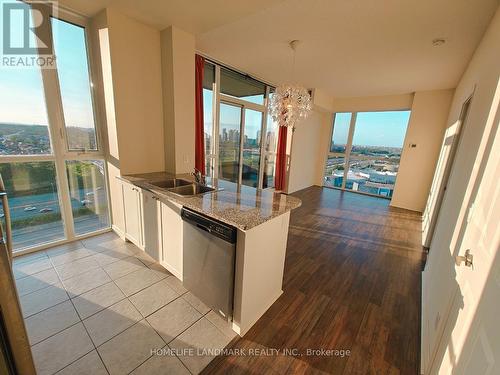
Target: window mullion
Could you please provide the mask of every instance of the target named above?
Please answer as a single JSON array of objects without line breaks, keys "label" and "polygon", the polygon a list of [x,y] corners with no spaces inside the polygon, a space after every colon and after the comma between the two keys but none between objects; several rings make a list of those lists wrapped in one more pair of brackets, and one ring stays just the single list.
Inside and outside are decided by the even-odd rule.
[{"label": "window mullion", "polygon": [[94,63],[95,59],[93,55],[93,51],[91,47],[89,33],[87,32],[87,28],[84,28],[85,40],[87,52],[91,97],[94,119],[96,144],[97,152],[95,150],[94,153],[98,153],[104,154],[106,152],[107,142],[105,142],[106,138],[106,133],[104,130],[105,119],[104,110],[99,104],[97,98],[98,92],[97,94],[96,82],[97,82],[95,69],[93,69]]},{"label": "window mullion", "polygon": [[50,154],[42,154],[38,155],[36,154],[34,155],[11,155],[3,156],[5,155],[0,156],[0,163],[20,163],[33,162],[50,161],[54,161],[55,159],[54,155]]},{"label": "window mullion", "polygon": [[214,99],[213,101],[215,110],[213,110],[213,152],[215,156],[214,163],[214,171],[213,176],[216,180],[218,178],[219,166],[219,145],[220,123],[220,66],[215,65],[215,86],[213,91]]},{"label": "window mullion", "polygon": [[239,152],[238,173],[238,184],[240,187],[242,183],[243,161],[243,155],[244,135],[243,137],[245,130],[245,109],[247,109],[243,106],[241,107],[240,122]]},{"label": "window mullion", "polygon": [[65,155],[65,159],[70,160],[88,160],[101,159],[105,159],[105,154],[102,152],[93,152],[85,151],[83,152],[69,152]]},{"label": "window mullion", "polygon": [[348,137],[345,153],[344,168],[344,177],[342,183],[342,189],[345,189],[348,174],[349,168],[350,157],[352,146],[353,137],[354,133],[356,120],[357,116],[357,112],[353,112],[351,118]]},{"label": "window mullion", "polygon": [[[65,233],[67,239],[72,239],[75,237],[68,182],[66,178],[65,154],[66,154],[63,110],[57,73],[57,69],[42,69],[41,72],[47,110],[49,130],[53,152],[55,159],[59,203],[61,208],[61,213],[64,225]],[[41,30],[41,28],[36,28],[37,32],[48,34],[44,36],[40,36],[40,40],[48,40],[53,46],[50,22],[48,28]]]},{"label": "window mullion", "polygon": [[264,168],[265,162],[264,158],[265,150],[265,141],[266,137],[267,129],[268,109],[267,111],[269,100],[269,92],[270,94],[269,86],[266,85],[266,90],[264,102],[264,105],[266,109],[263,113],[262,120],[261,130],[260,149],[259,171],[258,184],[258,188],[262,189],[263,187]]}]

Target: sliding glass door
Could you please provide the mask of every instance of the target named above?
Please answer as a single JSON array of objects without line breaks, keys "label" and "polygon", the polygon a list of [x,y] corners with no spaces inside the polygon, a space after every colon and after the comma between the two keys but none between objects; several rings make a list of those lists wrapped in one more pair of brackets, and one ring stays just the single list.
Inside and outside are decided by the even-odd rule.
[{"label": "sliding glass door", "polygon": [[[0,171],[7,189],[11,213],[14,251],[39,247],[106,229],[110,226],[106,180],[106,168],[97,125],[94,114],[93,97],[85,28],[85,20],[68,15],[70,22],[51,17],[48,28],[37,32],[49,33],[43,39],[52,45],[56,63],[54,68],[24,67],[0,68]],[[13,17],[11,21],[11,34],[13,38],[20,37],[25,30],[22,17]],[[31,18],[31,11],[27,3],[21,11]],[[35,35],[30,32],[31,43],[35,45]]]},{"label": "sliding glass door", "polygon": [[[266,131],[265,129],[263,140],[263,158],[264,158],[262,166],[263,180],[263,188],[274,187],[274,183],[275,165],[277,149],[278,133],[278,124],[273,120],[271,116],[267,116]],[[270,97],[274,94],[270,93]]]},{"label": "sliding glass door", "polygon": [[261,148],[261,140],[263,115],[261,112],[250,109],[245,109],[244,118],[244,124],[242,146],[242,162],[240,167],[242,171],[242,184],[248,186],[257,187],[259,183],[259,176]]},{"label": "sliding glass door", "polygon": [[220,115],[218,161],[218,178],[237,183],[239,181],[240,159],[240,134],[242,123],[242,108],[231,104],[221,103],[220,108]]},{"label": "sliding glass door", "polygon": [[256,188],[266,188],[274,186],[274,165],[277,143],[277,128],[267,113],[267,102],[272,88],[259,81],[242,74],[209,62],[205,62],[203,90],[204,112],[205,154],[206,173],[209,177],[213,177]]},{"label": "sliding glass door", "polygon": [[221,102],[220,107],[219,132],[218,153],[218,178],[253,187],[258,187],[261,153],[262,113],[245,107],[244,105],[237,105]]},{"label": "sliding glass door", "polygon": [[411,111],[382,111],[378,112],[336,113],[334,121],[329,152],[325,169],[324,186],[333,187],[390,198],[393,194],[406,132]]}]

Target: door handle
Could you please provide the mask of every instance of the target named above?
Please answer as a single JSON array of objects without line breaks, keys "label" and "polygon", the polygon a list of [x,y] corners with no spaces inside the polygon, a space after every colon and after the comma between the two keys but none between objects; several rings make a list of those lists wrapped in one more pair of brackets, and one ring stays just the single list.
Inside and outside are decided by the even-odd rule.
[{"label": "door handle", "polygon": [[457,266],[460,266],[463,261],[465,264],[465,266],[470,267],[473,269],[473,254],[471,254],[470,249],[467,249],[465,252],[464,256],[457,256],[456,258],[456,262]]}]

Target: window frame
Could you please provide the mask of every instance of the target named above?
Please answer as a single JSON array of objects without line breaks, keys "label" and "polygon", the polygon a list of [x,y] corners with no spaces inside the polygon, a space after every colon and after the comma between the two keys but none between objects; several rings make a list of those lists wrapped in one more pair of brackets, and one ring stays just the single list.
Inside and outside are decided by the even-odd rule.
[{"label": "window frame", "polygon": [[[205,154],[205,158],[210,158],[212,167],[212,174],[207,176],[217,179],[219,178],[219,141],[220,119],[220,104],[223,103],[236,106],[241,107],[240,136],[240,155],[238,177],[238,185],[242,186],[243,144],[244,139],[243,134],[245,127],[245,113],[246,109],[257,111],[262,113],[260,142],[259,150],[260,156],[257,188],[262,190],[263,186],[264,167],[265,157],[269,154],[276,155],[276,151],[266,151],[264,145],[265,137],[267,130],[268,111],[269,95],[273,86],[261,81],[265,86],[265,95],[263,104],[258,104],[221,93],[220,86],[220,82],[221,68],[225,69],[234,70],[226,66],[221,65],[207,58],[204,63],[213,65],[215,69],[215,80],[212,92],[213,97],[212,124],[212,149],[209,155]],[[274,184],[266,188],[267,189],[274,188]]]},{"label": "window frame", "polygon": [[[404,147],[409,125],[411,118],[411,108],[397,108],[393,109],[374,110],[354,111],[342,111],[334,112],[333,120],[330,124],[330,136],[326,153],[325,161],[323,167],[323,187],[367,195],[391,200],[392,196],[386,196],[360,191],[345,188],[351,159],[352,144],[354,136],[357,118],[358,113],[375,112],[397,112],[410,111],[410,116],[408,122],[402,147],[400,160],[403,158],[405,147]],[[331,148],[333,141],[336,115],[342,113],[350,113],[351,117],[349,127],[349,131],[345,151],[345,153],[331,152]],[[325,178],[326,163],[329,157],[344,157],[344,173],[341,187],[327,186],[324,184]],[[396,180],[397,182],[397,175]]]},{"label": "window frame", "polygon": [[[61,8],[54,6],[48,16],[71,24],[83,28],[85,39],[91,99],[94,121],[97,150],[70,150],[66,129],[57,66],[53,69],[40,69],[41,80],[48,123],[48,130],[51,150],[51,154],[17,155],[0,155],[0,164],[48,161],[53,162],[55,166],[58,201],[61,212],[61,218],[63,223],[64,235],[63,239],[37,245],[30,247],[18,249],[14,252],[16,256],[40,250],[57,245],[111,231],[111,217],[110,196],[106,156],[107,152],[106,143],[104,139],[105,125],[99,104],[98,90],[96,90],[97,75],[93,68],[95,61],[93,54],[92,43],[89,33],[89,20],[82,16]],[[78,161],[99,160],[103,161],[104,169],[105,193],[108,204],[107,215],[109,226],[105,228],[79,235],[75,234],[74,220],[70,195],[70,191],[67,174],[66,162],[73,160]],[[39,33],[48,32],[47,39],[53,47],[52,22],[49,22],[47,30],[36,29]]]},{"label": "window frame", "polygon": [[[91,100],[93,112],[95,134],[96,138],[96,150],[78,149],[70,149],[64,114],[64,109],[62,103],[62,98],[60,88],[59,77],[57,73],[57,58],[56,61],[56,69],[48,70],[55,76],[50,78],[57,83],[55,89],[51,94],[56,96],[58,100],[57,106],[59,139],[63,144],[64,157],[68,159],[72,159],[76,157],[82,157],[83,159],[100,158],[105,158],[105,142],[103,142],[103,130],[100,121],[100,115],[97,97],[98,95],[96,88],[97,77],[93,68],[95,61],[92,52],[92,47],[90,37],[88,30],[89,24],[89,20],[81,16],[58,8],[58,15],[50,14],[51,18],[57,19],[82,28],[84,32],[87,57],[89,79]],[[50,34],[48,37],[53,47],[52,27],[52,23],[50,23]]]},{"label": "window frame", "polygon": [[[65,22],[83,29],[87,54],[87,60],[90,90],[91,102],[93,111],[94,127],[96,142],[96,150],[84,149],[70,149],[67,129],[64,116],[64,109],[62,103],[62,97],[60,87],[59,77],[57,73],[57,58],[55,62],[56,66],[55,68],[58,92],[54,95],[58,95],[60,106],[61,118],[62,122],[60,132],[63,139],[64,145],[65,156],[70,155],[86,155],[93,154],[99,156],[103,155],[103,151],[102,148],[104,144],[101,137],[101,126],[98,125],[99,117],[97,111],[97,102],[96,98],[97,94],[95,87],[96,76],[93,71],[93,64],[92,49],[90,43],[90,36],[88,32],[89,23],[87,19],[65,11],[64,14],[65,18],[61,17],[60,14],[61,10],[59,10],[57,17],[51,14],[51,18]],[[52,32],[50,34],[50,42],[53,47],[53,41]],[[52,31],[52,23],[50,23],[50,30]]]},{"label": "window frame", "polygon": [[[357,115],[358,112],[336,112],[330,127],[330,136],[328,146],[328,150],[326,160],[331,157],[344,157],[344,173],[342,182],[342,186],[340,188],[334,187],[335,188],[345,190],[345,186],[348,172],[348,168],[346,168],[347,163],[348,164],[352,147],[352,143]],[[331,148],[333,141],[335,122],[337,115],[341,113],[351,113],[351,118],[350,118],[348,135],[345,150],[343,153],[336,152],[332,152]]]}]

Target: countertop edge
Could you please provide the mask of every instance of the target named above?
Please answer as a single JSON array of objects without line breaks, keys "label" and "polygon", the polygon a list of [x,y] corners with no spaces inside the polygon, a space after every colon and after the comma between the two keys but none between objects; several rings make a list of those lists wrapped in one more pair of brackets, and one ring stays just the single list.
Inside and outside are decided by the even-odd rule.
[{"label": "countertop edge", "polygon": [[[184,198],[159,188],[155,188],[149,184],[148,179],[142,178],[138,176],[130,175],[123,175],[121,176],[116,176],[116,178],[124,182],[129,183],[139,188],[150,192],[159,196],[160,200],[165,199],[171,202],[175,203],[212,218],[233,226],[239,230],[244,232],[263,224],[275,218],[283,215],[301,206],[302,203],[300,199],[293,197],[293,204],[278,213],[267,216],[255,221],[251,224],[244,224],[226,218],[220,215],[205,211],[196,205],[189,202],[190,199],[197,198],[201,199],[201,196],[193,196]],[[185,175],[179,176],[169,175],[173,178],[181,178],[193,180],[192,178]],[[156,180],[154,179],[150,179],[149,181]],[[288,197],[288,195],[282,194]]]}]

